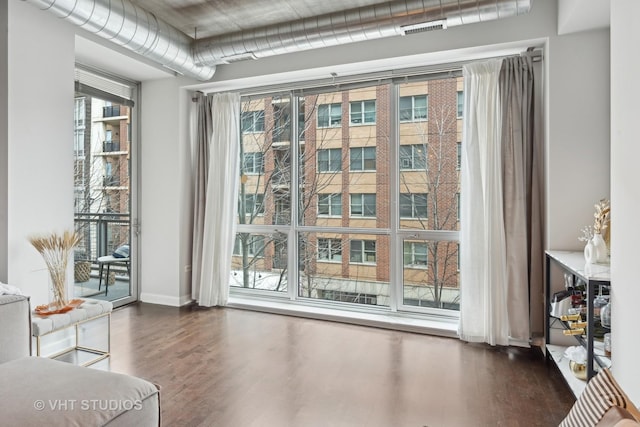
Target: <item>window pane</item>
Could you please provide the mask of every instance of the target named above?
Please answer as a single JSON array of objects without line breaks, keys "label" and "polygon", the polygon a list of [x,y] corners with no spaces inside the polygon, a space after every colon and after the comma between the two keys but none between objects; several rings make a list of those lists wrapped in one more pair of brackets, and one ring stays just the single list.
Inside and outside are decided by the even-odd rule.
[{"label": "window pane", "polygon": [[246,288],[283,293],[287,291],[286,271],[287,265],[287,236],[281,233],[267,234],[237,232],[232,260],[232,267],[230,279],[230,286],[235,287]]},{"label": "window pane", "polygon": [[360,102],[353,102],[350,104],[351,114],[350,120],[352,124],[358,124],[362,123],[362,103]]},{"label": "window pane", "polygon": [[[275,141],[271,138],[275,135],[287,135],[290,130],[290,97],[263,97],[243,97],[241,104],[243,122],[240,147],[241,163],[238,205],[238,224],[270,225],[275,224],[282,225],[289,224],[291,220],[290,191],[291,179],[291,159],[289,141]],[[264,132],[265,110],[269,117],[273,119],[273,125],[269,133]]]},{"label": "window pane", "polygon": [[319,105],[318,108],[318,114],[317,112],[318,117],[317,121],[318,123],[318,127],[328,127],[329,125],[329,105]]},{"label": "window pane", "polygon": [[353,170],[362,170],[362,148],[357,147],[359,148],[351,148],[350,151],[350,169]]},{"label": "window pane", "polygon": [[399,197],[400,227],[405,229],[458,231],[459,227],[457,216],[457,194],[460,190],[459,185],[459,142],[462,138],[460,120],[457,116],[458,102],[458,93],[462,84],[462,78],[436,79],[406,83],[398,85],[399,100],[408,97],[413,97],[415,111],[428,108],[428,120],[399,123],[399,154],[400,168],[397,192],[413,196],[411,202],[404,196]]},{"label": "window pane", "polygon": [[384,247],[387,252],[389,239],[387,236],[359,235],[328,233],[303,232],[299,234],[298,244],[299,248],[300,267],[298,279],[299,286],[298,297],[338,302],[387,306],[389,298],[388,280],[379,280],[379,276],[388,277],[388,265],[377,265],[375,261],[377,248]]},{"label": "window pane", "polygon": [[405,97],[400,97],[399,104],[399,117],[400,121],[411,121],[413,116],[413,108],[412,97],[407,96]]},{"label": "window pane", "polygon": [[427,96],[425,95],[423,96],[418,96],[414,97],[414,120],[422,120],[427,119]]},{"label": "window pane", "polygon": [[459,291],[458,252],[459,242],[427,240],[404,242],[403,295],[403,301],[405,305],[409,305],[459,310],[459,303],[460,295]]}]

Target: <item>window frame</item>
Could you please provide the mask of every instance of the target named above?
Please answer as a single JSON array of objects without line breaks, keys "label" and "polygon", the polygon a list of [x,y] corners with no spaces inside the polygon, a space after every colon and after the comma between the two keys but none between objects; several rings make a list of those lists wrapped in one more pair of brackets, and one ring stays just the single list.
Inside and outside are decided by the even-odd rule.
[{"label": "window frame", "polygon": [[[342,126],[342,103],[328,103],[326,104],[319,104],[317,107],[317,120],[316,124],[317,128],[338,128]],[[326,124],[324,124],[324,120],[321,120],[321,116],[323,118],[326,116],[322,110],[327,109],[326,118]],[[339,114],[336,114],[332,111],[335,109],[339,109]]]},{"label": "window frame", "polygon": [[[363,239],[350,239],[349,244],[349,264],[354,264],[377,265],[377,240]],[[359,254],[360,256],[360,260],[353,260],[354,253]],[[373,261],[369,261],[367,255],[373,253]],[[360,246],[357,248],[357,252],[354,252],[354,246]]]},{"label": "window frame", "polygon": [[[349,216],[352,218],[375,218],[377,214],[377,197],[376,193],[350,193],[349,196],[350,205],[350,209]],[[354,214],[354,206],[359,206],[361,214]],[[354,203],[354,198],[360,198],[360,203]],[[367,206],[369,206],[368,210],[370,214],[367,216]],[[370,207],[373,206],[373,209]],[[367,200],[369,201],[367,204]]]},{"label": "window frame", "polygon": [[[316,151],[316,167],[316,173],[340,173],[342,170],[342,148],[326,148],[324,149],[320,149]],[[339,161],[336,165],[337,158],[336,160],[331,154],[339,151]],[[321,168],[321,162],[327,162],[327,169]],[[323,153],[327,153],[327,159],[325,160],[320,158]],[[334,167],[338,167],[332,170],[332,166]]]},{"label": "window frame", "polygon": [[[350,126],[360,126],[375,125],[377,121],[377,103],[375,99],[368,99],[370,100],[350,101],[349,104],[349,122]],[[354,112],[354,105],[358,105],[360,111]],[[370,108],[372,102],[373,106],[373,111],[369,108],[367,110],[367,104]],[[373,113],[373,120],[367,120],[368,116],[370,118]],[[358,121],[354,121],[354,116],[360,120]]]},{"label": "window frame", "polygon": [[[342,217],[342,194],[338,193],[317,193],[317,213],[318,217]],[[332,202],[336,199],[339,203],[339,207],[340,213],[334,213],[334,209],[337,204]],[[324,206],[326,205],[328,209],[328,213],[320,213],[320,205]],[[321,203],[321,197],[326,198],[328,203]]]},{"label": "window frame", "polygon": [[[376,147],[350,147],[349,152],[349,170],[352,172],[375,172],[377,169],[377,156]],[[353,168],[354,162],[354,151],[360,151],[360,155],[358,159],[360,162],[360,168]],[[373,162],[373,167],[366,167],[367,161]],[[368,159],[366,153],[370,153],[373,152],[373,157]]]},{"label": "window frame", "polygon": [[[408,123],[421,122],[428,121],[429,117],[429,112],[428,114],[429,106],[429,94],[422,94],[420,95],[408,95],[399,97],[398,106],[398,117],[399,123]],[[411,99],[411,107],[409,108],[402,106],[402,101],[407,99]],[[416,107],[416,100],[424,98],[425,102],[425,107],[420,106]],[[410,111],[410,118],[403,118],[403,111]],[[424,116],[417,114],[417,111],[421,110],[424,109]]]}]

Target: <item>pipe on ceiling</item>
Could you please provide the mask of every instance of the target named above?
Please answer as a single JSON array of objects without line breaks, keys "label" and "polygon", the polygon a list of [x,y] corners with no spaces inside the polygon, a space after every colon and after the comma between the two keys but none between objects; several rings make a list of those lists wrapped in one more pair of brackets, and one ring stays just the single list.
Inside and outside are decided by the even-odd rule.
[{"label": "pipe on ceiling", "polygon": [[199,63],[211,65],[228,63],[246,59],[253,59],[287,53],[406,34],[512,17],[529,12],[532,0],[400,0],[343,11],[281,24],[277,24],[239,32],[195,41],[193,45],[194,56]]},{"label": "pipe on ceiling", "polygon": [[211,79],[215,72],[215,66],[196,63],[192,54],[191,45],[193,40],[188,36],[169,24],[157,18],[154,14],[143,9],[128,0],[24,0],[43,10],[48,10],[57,16],[70,22],[90,32],[126,48],[162,65],[175,72],[203,81]]}]

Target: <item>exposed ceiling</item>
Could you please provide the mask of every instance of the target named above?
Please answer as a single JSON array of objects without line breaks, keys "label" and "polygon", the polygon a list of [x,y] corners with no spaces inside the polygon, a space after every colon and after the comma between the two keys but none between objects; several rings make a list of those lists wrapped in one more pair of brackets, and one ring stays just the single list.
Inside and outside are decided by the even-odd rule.
[{"label": "exposed ceiling", "polygon": [[389,0],[247,0],[133,0],[134,3],[151,12],[193,38],[203,38],[221,35],[276,24],[372,5],[385,3]]},{"label": "exposed ceiling", "polygon": [[[358,8],[382,4],[388,2],[377,0],[207,0],[131,0],[132,3],[149,12],[159,20],[163,21],[179,30],[189,37],[198,41],[209,38],[217,38],[261,28]],[[76,47],[77,61],[137,80],[153,79],[173,75],[172,71],[160,67],[147,59],[116,46],[115,51],[107,52],[113,44],[81,30]],[[558,0],[558,25],[560,33],[564,33],[608,26],[608,5],[611,0]],[[104,60],[108,55],[123,55],[122,61]],[[549,0],[532,0],[532,8],[536,2]],[[426,5],[431,0],[425,0]]]}]

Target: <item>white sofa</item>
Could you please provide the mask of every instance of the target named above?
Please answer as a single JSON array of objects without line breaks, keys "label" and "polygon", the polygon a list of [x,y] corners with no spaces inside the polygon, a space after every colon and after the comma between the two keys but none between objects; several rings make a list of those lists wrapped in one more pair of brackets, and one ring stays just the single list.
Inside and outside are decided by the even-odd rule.
[{"label": "white sofa", "polygon": [[50,359],[31,356],[31,311],[28,297],[13,295],[0,295],[0,424],[25,427],[34,426],[107,426],[140,427],[161,425],[159,388],[150,382],[131,376],[82,367]]}]

